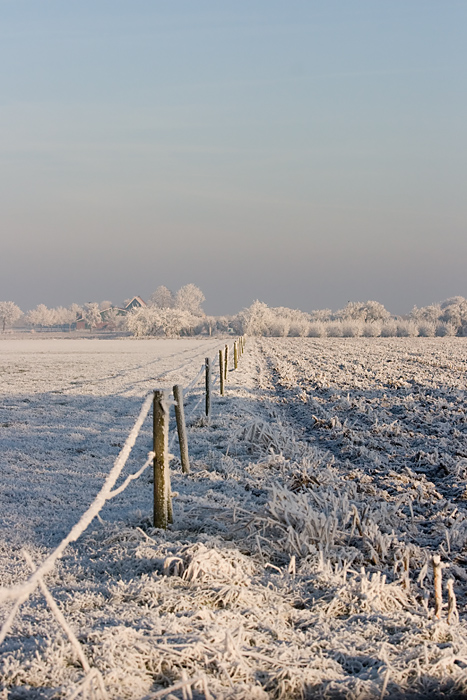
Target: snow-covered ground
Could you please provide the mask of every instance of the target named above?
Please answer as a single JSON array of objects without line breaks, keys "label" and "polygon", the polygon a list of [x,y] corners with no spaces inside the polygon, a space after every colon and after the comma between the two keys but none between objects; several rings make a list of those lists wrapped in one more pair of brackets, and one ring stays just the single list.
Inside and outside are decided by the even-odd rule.
[{"label": "snow-covered ground", "polygon": [[[467,348],[465,339],[262,339],[249,339],[237,372],[230,371],[225,398],[215,393],[211,424],[203,420],[201,403],[188,422],[192,473],[182,475],[175,445],[172,472],[174,523],[166,533],[151,527],[152,485],[147,472],[108,504],[80,539],[68,549],[46,581],[93,668],[99,669],[109,698],[268,698],[320,697],[339,698],[419,697],[467,692],[467,415],[466,388]],[[1,488],[0,570],[3,587],[25,580],[30,571],[20,549],[26,548],[37,565],[70,529],[98,492],[151,387],[188,383],[224,340],[124,341],[4,341],[0,342],[1,400],[0,408]],[[70,644],[38,591],[23,605],[1,649],[1,677],[4,698],[75,698],[85,675]],[[432,556],[439,552],[444,568],[442,620],[434,619]],[[143,464],[152,442],[148,417],[122,478]],[[451,577],[459,611],[448,616],[446,582]],[[201,396],[201,385],[187,398],[187,414]]]}]

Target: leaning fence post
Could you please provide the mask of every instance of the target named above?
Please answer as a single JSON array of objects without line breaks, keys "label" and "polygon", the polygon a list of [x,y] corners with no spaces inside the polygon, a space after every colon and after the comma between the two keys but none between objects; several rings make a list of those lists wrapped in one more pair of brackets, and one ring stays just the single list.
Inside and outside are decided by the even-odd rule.
[{"label": "leaning fence post", "polygon": [[223,351],[221,348],[219,351],[219,358],[220,380],[220,395],[224,397],[224,362]]},{"label": "leaning fence post", "polygon": [[187,436],[185,420],[183,400],[183,389],[181,385],[176,385],[173,387],[173,391],[175,402],[175,411],[180,450],[180,454],[183,473],[189,473],[190,471]]},{"label": "leaning fence post", "polygon": [[210,418],[211,408],[211,361],[208,356],[205,360],[205,409],[206,417]]},{"label": "leaning fence post", "polygon": [[228,368],[228,361],[229,349],[227,343],[225,346],[224,363],[225,361],[224,368],[224,379],[227,380]]},{"label": "leaning fence post", "polygon": [[172,522],[172,510],[170,480],[168,446],[169,418],[169,394],[167,390],[156,390],[154,394],[153,409],[153,443],[154,459],[153,466],[154,488],[154,527],[166,529],[169,522]]},{"label": "leaning fence post", "polygon": [[238,343],[236,340],[234,343],[234,369],[236,370],[238,367]]}]

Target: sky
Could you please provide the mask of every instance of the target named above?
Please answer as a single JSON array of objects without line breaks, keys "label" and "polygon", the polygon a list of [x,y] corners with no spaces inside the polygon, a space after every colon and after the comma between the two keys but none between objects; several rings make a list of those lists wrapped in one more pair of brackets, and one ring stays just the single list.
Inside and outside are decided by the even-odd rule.
[{"label": "sky", "polygon": [[117,304],[136,294],[146,299],[161,283],[174,291],[192,281],[206,294],[205,311],[211,314],[232,314],[256,300],[299,309],[340,308],[350,301],[378,300],[396,314],[456,295],[467,296],[467,41],[467,3],[463,0],[175,0],[0,0],[0,300],[13,300],[25,311],[41,303],[51,306],[108,299]]}]

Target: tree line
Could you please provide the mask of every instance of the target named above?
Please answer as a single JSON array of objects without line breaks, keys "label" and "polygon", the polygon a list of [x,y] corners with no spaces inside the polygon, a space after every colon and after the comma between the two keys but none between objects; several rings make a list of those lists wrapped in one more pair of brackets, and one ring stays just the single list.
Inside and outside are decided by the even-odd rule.
[{"label": "tree line", "polygon": [[263,302],[255,301],[248,307],[231,316],[207,316],[202,307],[205,297],[200,288],[191,283],[181,287],[175,294],[165,286],[159,286],[146,302],[138,308],[126,309],[131,300],[127,300],[122,307],[113,306],[110,301],[92,302],[82,305],[74,304],[68,307],[47,308],[43,303],[24,314],[13,301],[0,302],[0,323],[3,332],[19,321],[33,329],[75,327],[79,320],[83,321],[90,330],[104,326],[112,330],[126,331],[137,337],[160,336],[170,337],[231,332],[235,333],[261,336],[330,337],[404,337],[467,336],[467,300],[460,296],[452,297],[442,302],[420,308],[414,307],[410,313],[404,316],[394,316],[378,301],[350,302],[340,310],[323,309],[307,312],[285,307],[270,307]]}]

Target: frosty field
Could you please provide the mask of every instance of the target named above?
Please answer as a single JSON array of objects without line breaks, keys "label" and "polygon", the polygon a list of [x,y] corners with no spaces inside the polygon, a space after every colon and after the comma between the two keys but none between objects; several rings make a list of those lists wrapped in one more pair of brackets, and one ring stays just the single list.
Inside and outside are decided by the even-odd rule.
[{"label": "frosty field", "polygon": [[[238,370],[230,371],[225,398],[214,395],[211,423],[202,420],[201,385],[188,396],[191,474],[182,475],[175,442],[172,464],[174,523],[167,532],[151,528],[152,488],[148,471],[106,506],[78,541],[69,546],[46,582],[66,620],[78,638],[91,668],[100,672],[105,690],[90,690],[75,652],[38,590],[22,606],[0,650],[0,698],[72,698],[76,697],[143,698],[298,698],[463,697],[467,692],[467,402],[466,398],[467,340],[462,338],[249,339]],[[189,383],[225,340],[0,340],[1,395],[0,400],[0,575],[3,588],[24,581],[31,572],[22,552],[25,548],[37,566],[68,532],[97,494],[136,418],[146,393],[152,388]],[[151,420],[147,418],[121,480],[141,466],[151,448]],[[444,565],[442,620],[435,619],[431,557],[438,552]],[[452,579],[458,609],[448,611],[447,580]],[[11,603],[2,605],[3,621],[11,609]]]}]

